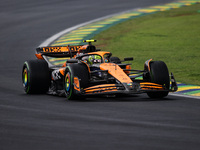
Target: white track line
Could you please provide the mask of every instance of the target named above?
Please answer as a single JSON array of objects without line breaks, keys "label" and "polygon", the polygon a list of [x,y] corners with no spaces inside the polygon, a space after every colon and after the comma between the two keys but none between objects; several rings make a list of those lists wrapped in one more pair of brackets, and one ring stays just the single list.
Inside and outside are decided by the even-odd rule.
[{"label": "white track line", "polygon": [[[63,35],[76,29],[89,24],[99,21],[112,17],[118,15],[130,12],[141,8],[135,8],[137,9],[133,9],[131,10],[125,11],[118,13],[110,15],[104,16],[106,17],[101,17],[87,22],[76,25],[72,27],[66,29],[52,36],[39,45],[39,47],[43,47],[48,46],[57,39]],[[173,96],[177,96],[181,97],[188,98],[200,99],[200,97],[196,96],[181,95],[181,94],[170,93],[169,95]]]}]

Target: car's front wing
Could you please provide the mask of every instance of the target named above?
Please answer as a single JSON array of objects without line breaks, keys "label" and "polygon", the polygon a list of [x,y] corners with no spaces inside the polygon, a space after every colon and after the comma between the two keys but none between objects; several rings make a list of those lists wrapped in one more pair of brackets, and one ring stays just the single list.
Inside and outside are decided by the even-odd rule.
[{"label": "car's front wing", "polygon": [[91,95],[103,95],[120,94],[132,94],[145,93],[155,91],[165,91],[174,92],[171,90],[167,89],[163,86],[162,85],[149,82],[141,82],[143,83],[139,83],[125,84],[127,83],[119,84],[104,84],[93,86],[83,89],[79,91],[76,91],[77,94],[86,95],[84,96]]}]

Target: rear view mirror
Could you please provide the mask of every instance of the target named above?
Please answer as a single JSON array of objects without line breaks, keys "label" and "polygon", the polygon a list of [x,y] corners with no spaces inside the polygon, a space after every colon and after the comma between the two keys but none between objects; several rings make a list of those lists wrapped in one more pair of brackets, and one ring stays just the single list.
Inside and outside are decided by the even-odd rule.
[{"label": "rear view mirror", "polygon": [[133,57],[126,57],[128,58],[124,58],[124,61],[133,61]]}]

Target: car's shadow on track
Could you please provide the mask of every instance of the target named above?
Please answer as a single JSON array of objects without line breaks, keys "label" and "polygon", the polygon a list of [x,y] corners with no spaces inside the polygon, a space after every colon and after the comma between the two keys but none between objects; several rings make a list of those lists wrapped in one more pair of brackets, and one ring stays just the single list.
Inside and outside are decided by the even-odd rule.
[{"label": "car's shadow on track", "polygon": [[144,102],[161,101],[170,101],[177,100],[177,99],[170,97],[161,98],[157,99],[152,99],[145,95],[146,94],[141,94],[139,95],[132,95],[118,96],[114,97],[116,96],[107,96],[95,97],[91,97],[83,99],[72,100],[74,101],[72,102]]}]

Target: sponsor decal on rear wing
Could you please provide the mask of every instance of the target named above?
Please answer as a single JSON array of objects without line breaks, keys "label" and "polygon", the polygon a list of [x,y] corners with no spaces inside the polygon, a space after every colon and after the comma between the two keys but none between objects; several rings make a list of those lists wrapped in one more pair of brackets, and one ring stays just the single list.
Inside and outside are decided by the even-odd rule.
[{"label": "sponsor decal on rear wing", "polygon": [[83,45],[79,46],[63,46],[49,47],[40,47],[36,49],[37,53],[59,53],[62,52],[60,53],[65,52],[71,52],[69,51],[74,52],[78,52],[79,48],[83,47],[81,46]]},{"label": "sponsor decal on rear wing", "polygon": [[36,49],[36,54],[39,54],[47,56],[62,57],[62,56],[64,57],[68,56],[66,57],[71,57],[75,55],[79,50],[82,46],[83,45],[78,45],[80,46],[64,46],[48,47],[40,47]]}]

